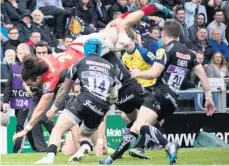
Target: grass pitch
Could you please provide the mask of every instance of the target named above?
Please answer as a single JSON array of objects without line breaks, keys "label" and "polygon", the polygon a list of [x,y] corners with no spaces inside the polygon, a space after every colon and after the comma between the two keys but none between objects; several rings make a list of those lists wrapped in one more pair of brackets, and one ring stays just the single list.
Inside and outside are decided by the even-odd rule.
[{"label": "grass pitch", "polygon": [[[229,148],[185,148],[179,150],[177,164],[180,165],[229,165]],[[130,157],[126,152],[122,159],[119,159],[114,162],[115,165],[167,165],[168,163],[168,158],[167,158],[164,150],[159,150],[161,151],[146,151],[146,154],[151,157],[151,160],[142,160]],[[12,154],[2,155],[1,158],[1,164],[4,165],[30,165],[45,155],[44,153],[22,153],[20,154]],[[91,155],[87,157],[82,161],[80,163],[76,163],[70,164],[71,165],[98,165],[98,160],[103,157],[98,157],[93,154],[91,154]],[[55,165],[69,165],[67,161],[69,157],[70,156],[65,156],[61,153],[58,153],[56,158],[55,161]]]}]

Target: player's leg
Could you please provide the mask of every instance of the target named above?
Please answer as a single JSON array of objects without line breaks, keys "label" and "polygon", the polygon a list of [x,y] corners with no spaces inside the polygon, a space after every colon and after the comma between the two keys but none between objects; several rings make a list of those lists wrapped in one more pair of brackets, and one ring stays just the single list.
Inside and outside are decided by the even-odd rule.
[{"label": "player's leg", "polygon": [[64,133],[65,132],[73,126],[74,124],[70,118],[69,110],[67,114],[67,110],[65,109],[60,115],[58,119],[54,128],[53,129],[49,139],[49,145],[47,149],[47,154],[44,158],[34,163],[37,164],[50,164],[54,162],[55,156],[57,152],[57,147],[60,145],[61,137]]},{"label": "player's leg", "polygon": [[[143,104],[143,106],[141,107],[136,120],[130,130],[129,134],[126,136],[124,136],[122,141],[116,152],[109,157],[105,159],[100,160],[101,165],[102,164],[110,164],[121,155],[126,151],[127,151],[132,143],[136,141],[138,135],[140,134],[144,136],[145,136],[147,141],[152,141],[164,146],[170,158],[170,163],[174,163],[176,159],[177,147],[178,146],[174,143],[169,143],[163,136],[158,129],[151,125],[156,123],[159,116],[157,116],[162,114],[163,107],[161,107],[160,103],[168,104],[165,102],[163,102],[162,97],[155,98],[154,96],[149,96]],[[171,107],[171,104],[170,106],[172,111],[172,113],[175,107]]]},{"label": "player's leg", "polygon": [[78,162],[84,158],[89,152],[93,150],[93,148],[90,140],[93,133],[98,130],[98,128],[104,117],[109,108],[109,105],[105,106],[107,105],[104,103],[98,102],[92,98],[88,98],[88,96],[84,96],[84,97],[81,101],[86,101],[90,100],[92,105],[99,110],[100,110],[99,113],[91,110],[91,108],[89,107],[83,102],[84,103],[82,106],[82,116],[81,116],[83,120],[81,125],[80,128],[80,139],[79,137],[80,146],[79,150],[72,156],[70,157],[68,161],[70,162],[74,162],[74,161]]},{"label": "player's leg", "polygon": [[76,153],[80,146],[79,145],[79,125],[77,124],[75,125],[74,125],[66,135],[66,139],[64,144],[62,148],[62,153],[65,155],[72,155]]}]

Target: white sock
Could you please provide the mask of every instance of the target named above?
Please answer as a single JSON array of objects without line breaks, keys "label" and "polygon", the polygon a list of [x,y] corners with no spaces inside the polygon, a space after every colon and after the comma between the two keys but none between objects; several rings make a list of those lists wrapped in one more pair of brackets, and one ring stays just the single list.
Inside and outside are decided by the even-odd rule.
[{"label": "white sock", "polygon": [[50,151],[47,155],[47,158],[53,161],[55,157],[55,153],[51,152]]}]

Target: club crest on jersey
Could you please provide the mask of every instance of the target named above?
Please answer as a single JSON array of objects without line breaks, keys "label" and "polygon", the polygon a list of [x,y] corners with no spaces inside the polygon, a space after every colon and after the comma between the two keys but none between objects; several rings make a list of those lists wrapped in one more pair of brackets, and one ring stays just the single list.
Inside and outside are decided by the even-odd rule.
[{"label": "club crest on jersey", "polygon": [[147,56],[152,60],[156,59],[155,58],[155,55],[153,53],[149,52],[148,52]]},{"label": "club crest on jersey", "polygon": [[156,55],[156,60],[161,60],[162,59],[164,54],[165,54],[165,49],[161,48],[157,50]]},{"label": "club crest on jersey", "polygon": [[43,91],[44,93],[49,91],[51,86],[51,84],[52,83],[48,82],[44,84],[43,87]]},{"label": "club crest on jersey", "polygon": [[184,60],[191,60],[191,58],[189,54],[185,54],[177,52],[176,53],[176,57],[177,57]]}]

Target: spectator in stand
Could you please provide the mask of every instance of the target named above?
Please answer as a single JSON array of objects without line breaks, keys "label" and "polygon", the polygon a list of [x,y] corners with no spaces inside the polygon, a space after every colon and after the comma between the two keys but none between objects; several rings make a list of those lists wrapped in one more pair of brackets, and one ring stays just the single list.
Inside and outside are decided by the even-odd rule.
[{"label": "spectator in stand", "polygon": [[47,24],[46,25],[43,21],[44,16],[42,12],[39,10],[38,9],[34,10],[31,14],[32,18],[33,16],[32,29],[34,31],[39,31],[41,35],[41,40],[46,41],[50,46],[55,48],[57,45],[57,40],[55,36],[51,31]]},{"label": "spectator in stand", "polygon": [[84,35],[88,35],[86,34],[94,33],[96,30],[96,14],[94,9],[90,1],[91,0],[79,0],[79,3],[77,3],[74,11],[74,17],[76,16],[84,22],[85,27],[84,32],[81,33]]},{"label": "spectator in stand", "polygon": [[215,10],[219,9],[223,9],[225,5],[226,4],[222,1],[224,0],[208,0],[207,4],[205,5],[207,13],[208,19],[208,24],[214,20],[214,16]]},{"label": "spectator in stand", "polygon": [[[200,106],[204,107],[203,106],[203,93],[183,93],[179,95],[179,99],[182,100],[194,100],[194,103],[195,111],[203,111]],[[198,77],[194,75],[195,74],[191,71],[188,76],[185,80],[181,88],[182,90],[189,91],[198,90],[198,86],[199,82],[200,81]],[[198,51],[196,54],[196,57],[200,64],[203,64],[204,58],[204,53],[202,51]]]},{"label": "spectator in stand", "polygon": [[207,74],[209,78],[223,78],[227,76],[229,76],[228,73],[227,63],[223,56],[224,55],[220,52],[215,52],[213,56],[212,57],[211,64],[207,65],[205,68],[206,74]]},{"label": "spectator in stand", "polygon": [[71,12],[63,8],[62,1],[60,0],[39,0],[38,2],[38,6],[40,10],[41,10],[44,15],[53,15],[51,16],[55,17],[56,25],[54,30],[57,37],[58,36],[63,36],[65,33],[66,18],[71,16]]},{"label": "spectator in stand", "polygon": [[143,47],[151,51],[152,53],[156,55],[156,51],[160,48],[158,41],[160,34],[160,29],[156,27],[152,27],[151,33],[149,35],[146,39],[145,43],[144,41]]},{"label": "spectator in stand", "polygon": [[223,10],[221,9],[217,9],[216,11],[215,9],[214,19],[215,20],[211,22],[207,27],[209,34],[209,38],[211,38],[211,36],[213,29],[218,28],[220,29],[221,33],[221,40],[228,44],[228,43],[225,37],[225,33],[226,27],[224,23],[223,24],[224,13],[223,15]]},{"label": "spectator in stand", "polygon": [[105,28],[105,27],[108,23],[109,22],[109,18],[105,7],[102,3],[101,0],[95,0],[95,7],[96,5],[95,9],[96,15],[97,13],[96,24],[97,28]]},{"label": "spectator in stand", "polygon": [[202,0],[193,0],[190,2],[186,2],[185,5],[185,21],[188,27],[192,26],[194,22],[194,19],[198,13],[203,13],[205,16],[205,24],[207,21],[207,15],[205,6],[201,5]]},{"label": "spectator in stand", "polygon": [[[8,80],[10,73],[11,66],[15,63],[16,55],[16,51],[12,49],[9,49],[5,51],[5,56],[2,63],[1,64],[1,79],[6,80]],[[5,88],[5,84],[7,83],[3,82],[1,84],[1,92],[3,93]]]},{"label": "spectator in stand", "polygon": [[114,13],[119,12],[124,13],[128,11],[127,2],[127,0],[117,0],[117,2],[110,6],[108,10],[108,15],[110,20],[112,20],[114,15]]},{"label": "spectator in stand", "polygon": [[180,5],[184,5],[186,1],[187,0],[159,0],[159,2],[171,10],[173,10],[175,12],[177,7]]},{"label": "spectator in stand", "polygon": [[197,52],[197,51],[201,51],[204,52],[204,64],[205,64],[209,63],[211,59],[214,52],[214,50],[211,44],[209,43],[208,38],[208,32],[206,28],[203,27],[201,28],[197,31],[197,40],[192,43],[191,49]]},{"label": "spectator in stand", "polygon": [[64,40],[63,45],[58,45],[55,51],[57,53],[59,53],[64,52],[73,41],[75,39],[71,36],[67,35],[68,36],[65,36]]},{"label": "spectator in stand", "polygon": [[[229,0],[227,0],[227,1],[223,9],[225,18],[226,25],[229,25]],[[228,39],[228,41],[229,41],[229,40]]]},{"label": "spectator in stand", "polygon": [[62,0],[62,4],[65,10],[67,10],[71,12],[72,12],[73,8],[74,8],[76,3],[78,3],[78,0]]},{"label": "spectator in stand", "polygon": [[[205,71],[208,77],[211,78],[224,78],[229,76],[228,70],[227,63],[222,54],[223,53],[217,52],[216,51],[212,57],[211,64],[210,64],[205,67]],[[213,99],[215,106],[216,108],[217,106],[217,93],[213,93]]]},{"label": "spectator in stand", "polygon": [[227,44],[221,40],[221,33],[220,29],[216,28],[217,29],[213,29],[212,33],[211,37],[212,35],[212,37],[209,41],[213,47],[215,53],[216,52],[221,52],[225,59],[228,60],[229,54],[229,49]]},{"label": "spectator in stand", "polygon": [[20,22],[16,25],[17,28],[19,32],[19,40],[22,42],[20,43],[25,42],[29,40],[29,36],[32,31],[32,25],[31,27],[32,23],[31,25],[32,20],[32,16],[31,15],[27,13],[27,14],[22,15],[21,18]]},{"label": "spectator in stand", "polygon": [[194,23],[190,28],[189,26],[188,32],[189,30],[189,34],[191,41],[191,42],[195,42],[197,39],[196,40],[196,36],[198,29],[202,28],[200,27],[205,27],[205,15],[203,13],[199,13],[195,18]]},{"label": "spectator in stand", "polygon": [[36,43],[35,48],[35,55],[39,57],[40,56],[48,56],[46,55],[51,54],[51,52],[49,48],[48,43],[47,43],[44,41],[40,41]]},{"label": "spectator in stand", "polygon": [[138,0],[128,0],[127,5],[129,11],[131,7],[136,5],[136,1]]},{"label": "spectator in stand", "polygon": [[[0,15],[1,19],[1,35],[5,36],[3,37],[7,39],[8,39],[8,29],[12,28],[13,26],[13,25],[8,16],[5,9],[5,6],[1,4],[1,17]],[[2,38],[1,41],[3,41]]]},{"label": "spectator in stand", "polygon": [[[17,57],[19,61],[13,65],[12,65],[11,69],[9,73],[9,77],[5,87],[3,99],[3,109],[6,113],[10,108],[15,109],[15,115],[17,119],[16,128],[16,132],[20,132],[24,129],[24,125],[28,115],[28,111],[32,104],[32,99],[31,95],[26,92],[24,87],[23,85],[23,81],[21,77],[21,73],[22,67],[21,63],[23,59],[24,56],[29,56],[31,55],[21,54],[19,49],[18,51],[17,49]],[[21,138],[16,141],[13,148],[13,152],[16,153],[20,153],[22,152],[22,148],[24,143],[23,138]],[[31,131],[27,134],[27,137],[34,151],[36,150],[34,146],[34,144]],[[14,55],[15,57],[15,53],[14,51]]]},{"label": "spectator in stand", "polygon": [[191,43],[190,36],[188,30],[188,28],[185,22],[185,8],[184,10],[183,6],[179,6],[175,8],[177,9],[176,10],[175,12],[176,16],[175,19],[179,22],[181,26],[180,27],[181,31],[180,34],[179,41],[185,45],[185,46],[189,48],[191,47]]},{"label": "spectator in stand", "polygon": [[41,39],[41,37],[40,32],[36,31],[32,31],[34,32],[31,32],[30,36],[30,40],[29,40],[24,43],[28,45],[30,49],[30,53],[33,54],[34,54],[34,51],[36,43],[40,41]]},{"label": "spectator in stand", "polygon": [[5,11],[11,22],[14,24],[18,22],[23,14],[30,13],[30,10],[27,9],[26,1],[22,0],[17,1],[15,0],[6,0],[2,5],[5,10]]},{"label": "spectator in stand", "polygon": [[20,44],[19,36],[19,32],[17,28],[15,27],[11,27],[13,28],[10,28],[8,32],[9,40],[4,43],[3,46],[3,52],[4,52],[8,49],[12,49],[16,51],[17,46]]}]

